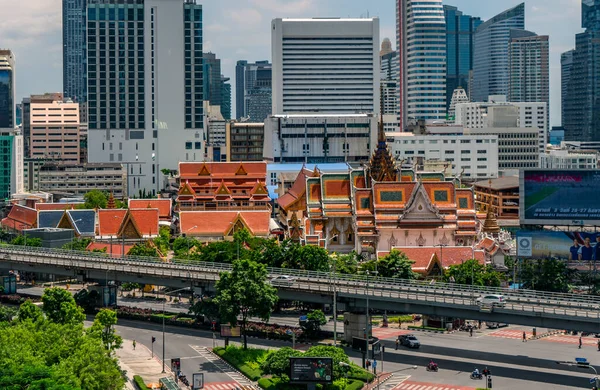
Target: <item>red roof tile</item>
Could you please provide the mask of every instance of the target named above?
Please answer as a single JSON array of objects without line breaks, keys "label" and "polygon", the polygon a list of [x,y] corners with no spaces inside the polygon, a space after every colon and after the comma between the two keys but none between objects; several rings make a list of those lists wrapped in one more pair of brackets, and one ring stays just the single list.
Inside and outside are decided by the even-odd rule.
[{"label": "red roof tile", "polygon": [[22,230],[35,227],[37,223],[37,210],[25,206],[17,205],[13,205],[10,211],[8,216],[2,220],[1,224],[7,228],[22,231]]},{"label": "red roof tile", "polygon": [[97,234],[102,237],[117,236],[123,221],[128,211],[127,209],[102,209],[98,211],[98,229]]},{"label": "red roof tile", "polygon": [[46,210],[64,210],[73,209],[77,207],[78,205],[82,205],[84,203],[41,203],[37,202],[35,206],[35,209],[39,211]]},{"label": "red roof tile", "polygon": [[129,199],[129,208],[132,209],[151,208],[159,210],[159,218],[162,220],[171,220],[172,212],[172,206],[171,199],[162,198],[160,199]]},{"label": "red roof tile", "polygon": [[140,234],[144,237],[153,236],[157,236],[159,232],[159,210],[153,208],[151,209],[145,208],[141,209],[130,209],[129,214]]},{"label": "red roof tile", "polygon": [[[267,178],[267,166],[266,162],[205,162],[179,162],[179,172],[182,180],[189,178],[198,178],[199,174],[205,166],[211,177],[235,177],[239,171],[242,165],[243,169],[249,177],[254,177],[258,176]],[[237,175],[238,177],[247,175]]]},{"label": "red roof tile", "polygon": [[277,202],[280,207],[285,210],[286,209],[306,192],[306,178],[312,176],[313,172],[303,167],[302,169],[296,178],[291,188],[282,196],[277,199]]},{"label": "red roof tile", "polygon": [[181,232],[186,234],[198,236],[214,236],[221,237],[227,233],[239,215],[241,219],[253,235],[258,236],[265,236],[269,235],[270,210],[263,211],[184,211],[180,212],[180,218]]},{"label": "red roof tile", "polygon": [[87,246],[86,251],[104,251],[113,257],[121,257],[123,253],[123,247],[124,249],[126,256],[133,247],[133,245],[124,245],[124,246],[120,243],[115,241],[112,245],[110,243],[92,242]]},{"label": "red roof tile", "polygon": [[[413,270],[422,272],[428,269],[435,253],[445,269],[452,265],[457,265],[474,257],[479,263],[483,264],[485,260],[485,255],[483,251],[479,250],[474,250],[470,247],[448,247],[443,247],[443,251],[440,247],[396,247],[392,248],[404,253],[410,259],[416,263],[412,265]],[[379,252],[377,256],[381,257],[386,255],[390,252]]]}]

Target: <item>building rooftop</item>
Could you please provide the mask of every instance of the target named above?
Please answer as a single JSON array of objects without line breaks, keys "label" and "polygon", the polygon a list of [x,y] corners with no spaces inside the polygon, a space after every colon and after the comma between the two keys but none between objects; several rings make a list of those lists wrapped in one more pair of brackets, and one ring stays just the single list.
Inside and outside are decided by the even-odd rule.
[{"label": "building rooftop", "polygon": [[519,180],[518,176],[507,176],[499,178],[496,179],[479,181],[474,184],[475,187],[487,188],[491,188],[493,190],[501,190],[513,188],[519,188]]}]

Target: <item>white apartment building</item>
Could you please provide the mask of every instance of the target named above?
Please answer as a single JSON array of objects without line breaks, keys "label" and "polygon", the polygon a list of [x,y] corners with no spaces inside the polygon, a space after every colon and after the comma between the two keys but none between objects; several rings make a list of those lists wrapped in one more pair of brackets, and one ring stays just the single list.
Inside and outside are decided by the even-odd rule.
[{"label": "white apartment building", "polygon": [[464,126],[466,128],[507,127],[534,128],[538,128],[538,145],[540,154],[544,152],[548,138],[548,116],[547,112],[548,108],[546,102],[507,102],[505,96],[501,95],[490,96],[487,102],[458,103],[455,107],[455,124]]},{"label": "white apartment building", "polygon": [[352,19],[332,18],[315,18],[311,19],[273,19],[272,24],[272,114],[299,114],[303,113],[342,114],[373,112],[378,114],[380,110],[380,91],[379,18]]},{"label": "white apartment building", "polygon": [[269,116],[265,121],[264,150],[264,159],[270,162],[303,163],[324,163],[368,161],[377,141],[378,116],[371,114],[341,114],[335,115],[313,114],[304,115],[277,115]]},{"label": "white apartment building", "polygon": [[88,161],[94,163],[118,163],[126,166],[130,178],[129,195],[138,194],[140,189],[156,195],[162,184],[162,169],[178,170],[179,161],[201,161],[208,158],[206,148],[206,132],[203,109],[202,6],[198,0],[155,0],[135,1],[107,0],[87,0],[87,38],[88,146]]},{"label": "white apartment building", "polygon": [[116,198],[122,199],[126,196],[128,178],[132,182],[134,179],[133,175],[128,175],[126,169],[120,164],[64,164],[48,163],[40,168],[38,174],[38,188],[37,190],[70,197],[82,197],[88,192],[95,189],[107,192],[112,192]]},{"label": "white apartment building", "polygon": [[521,168],[537,168],[539,165],[539,152],[538,145],[539,133],[537,128],[518,128],[514,127],[501,128],[498,127],[494,128],[480,128],[470,129],[466,128],[462,131],[464,135],[478,136],[491,135],[497,136],[498,140],[498,169],[501,171],[510,171],[517,170]]},{"label": "white apartment building", "polygon": [[387,133],[388,147],[393,156],[399,161],[424,166],[430,165],[434,161],[447,162],[448,166],[446,173],[462,174],[463,179],[477,179],[494,178],[498,176],[498,166],[499,162],[498,149],[498,136],[494,135],[433,134],[417,135],[406,132],[398,132],[394,133]]},{"label": "white apartment building", "polygon": [[540,168],[545,169],[567,169],[571,170],[588,169],[597,169],[600,156],[599,152],[595,151],[591,151],[559,149],[550,149],[540,155]]}]

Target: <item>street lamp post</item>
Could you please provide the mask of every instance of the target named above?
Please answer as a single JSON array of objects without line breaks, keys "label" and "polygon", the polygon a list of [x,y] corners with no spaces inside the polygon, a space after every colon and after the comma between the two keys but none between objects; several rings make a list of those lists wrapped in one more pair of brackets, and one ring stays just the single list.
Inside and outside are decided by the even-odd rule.
[{"label": "street lamp post", "polygon": [[598,374],[596,369],[594,366],[590,365],[586,358],[576,358],[576,361],[573,362],[569,361],[556,361],[556,364],[569,366],[573,366],[581,368],[589,369],[593,370],[595,377],[594,376],[595,383],[595,387],[596,389],[600,388],[600,379],[598,378]]},{"label": "street lamp post", "polygon": [[[330,267],[330,283],[332,284],[333,294],[333,305],[334,325],[333,323],[334,331],[334,346],[337,346],[337,302],[336,289],[337,291],[336,281],[332,279],[331,270],[331,264]],[[337,276],[336,275],[336,261],[337,255],[333,254],[330,258],[335,256],[333,263],[333,277]],[[327,243],[327,248],[328,250],[328,245],[330,241],[338,236],[337,234],[326,241]]]},{"label": "street lamp post", "polygon": [[377,276],[378,271],[373,271],[365,270],[366,280],[366,310],[365,339],[366,346],[365,355],[365,363],[368,358],[369,344],[370,319],[369,302],[369,275],[372,273]]},{"label": "street lamp post", "polygon": [[440,272],[440,277],[443,278],[444,267],[443,264],[443,247],[448,246],[445,244],[441,244],[437,245],[440,247],[440,265],[441,263]]},{"label": "street lamp post", "polygon": [[[166,311],[165,306],[167,293],[165,290],[164,295],[163,308],[162,313],[163,311],[162,326],[162,373],[165,373],[165,315]],[[172,293],[170,294],[180,291],[188,289],[186,288],[182,288],[177,290],[169,292]]]},{"label": "street lamp post", "polygon": [[185,231],[186,237],[186,241],[188,249],[187,252],[187,253],[189,257],[190,248],[190,244],[188,239],[187,238],[187,233],[192,230],[197,228],[197,225],[194,225]]}]

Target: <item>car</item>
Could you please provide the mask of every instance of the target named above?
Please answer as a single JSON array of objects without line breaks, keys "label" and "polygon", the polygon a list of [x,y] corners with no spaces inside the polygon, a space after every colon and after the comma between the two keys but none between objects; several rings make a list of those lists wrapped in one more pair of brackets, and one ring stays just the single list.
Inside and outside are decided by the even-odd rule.
[{"label": "car", "polygon": [[270,283],[274,286],[289,286],[293,285],[296,280],[297,279],[293,277],[288,275],[279,275],[271,279]]},{"label": "car", "polygon": [[477,298],[477,303],[480,307],[481,306],[504,307],[505,305],[506,300],[503,295],[493,294],[488,294]]},{"label": "car", "polygon": [[410,348],[414,348],[418,349],[420,346],[420,342],[417,338],[417,337],[412,334],[407,334],[405,335],[399,336],[400,344],[404,346],[406,346]]}]

